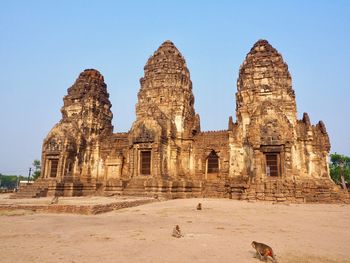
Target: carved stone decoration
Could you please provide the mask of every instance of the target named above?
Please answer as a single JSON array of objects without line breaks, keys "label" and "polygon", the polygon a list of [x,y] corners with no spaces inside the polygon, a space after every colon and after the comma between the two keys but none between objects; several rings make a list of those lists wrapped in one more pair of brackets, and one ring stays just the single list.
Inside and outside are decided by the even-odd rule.
[{"label": "carved stone decoration", "polygon": [[[200,197],[228,197],[234,199],[301,202],[333,202],[349,200],[348,193],[339,189],[330,178],[327,164],[330,143],[325,124],[321,121],[313,125],[308,114],[304,112],[302,120],[297,120],[296,100],[288,67],[280,53],[265,40],[259,40],[253,46],[240,67],[237,83],[236,102],[236,122],[230,116],[226,130],[201,132],[199,115],[195,113],[191,79],[184,57],[171,41],[165,41],[148,60],[144,68],[144,75],[141,79],[136,108],[136,119],[127,133],[113,133],[111,105],[104,78],[97,70],[89,69],[82,72],[63,98],[62,118],[49,133],[43,143],[42,158],[43,170],[41,179],[31,187],[28,193],[38,195],[65,195],[69,196],[98,194],[109,195],[119,194],[134,195],[164,196],[170,198]],[[25,191],[18,195],[26,196]]]},{"label": "carved stone decoration", "polygon": [[47,143],[45,147],[45,150],[49,152],[54,152],[63,150],[62,149],[62,142],[58,139],[54,137],[50,139]]},{"label": "carved stone decoration", "polygon": [[152,131],[148,130],[144,125],[141,125],[140,128],[139,135],[135,138],[133,142],[136,143],[153,142],[155,138],[153,137],[155,137]]},{"label": "carved stone decoration", "polygon": [[91,139],[103,134],[110,135],[113,129],[111,122],[113,115],[110,109],[111,105],[103,76],[96,70],[92,69],[87,69],[81,73],[73,85],[68,89],[68,93],[64,98],[64,105],[61,110],[62,114],[62,122],[72,123],[74,122],[77,124],[78,128],[82,130],[85,137],[92,137]]},{"label": "carved stone decoration", "polygon": [[140,81],[141,87],[138,96],[138,102],[136,106],[136,110],[137,120],[151,114],[150,108],[158,108],[161,115],[154,115],[153,117],[159,119],[161,116],[163,120],[158,121],[165,122],[168,120],[175,124],[177,134],[182,137],[183,136],[187,137],[191,136],[193,130],[199,131],[199,117],[196,117],[194,106],[194,97],[192,93],[192,83],[190,79],[190,74],[183,56],[171,41],[165,41],[149,59],[144,68],[144,76]]}]

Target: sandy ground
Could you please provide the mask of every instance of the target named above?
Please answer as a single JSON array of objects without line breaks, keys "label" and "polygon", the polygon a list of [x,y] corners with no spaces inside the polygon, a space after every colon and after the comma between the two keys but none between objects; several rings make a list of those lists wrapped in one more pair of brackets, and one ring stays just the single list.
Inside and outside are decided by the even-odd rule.
[{"label": "sandy ground", "polygon": [[[179,199],[148,204],[115,211],[104,214],[90,216],[66,214],[36,214],[26,211],[0,211],[0,262],[163,262],[237,262],[241,263],[260,262],[254,255],[254,250],[250,245],[253,240],[269,244],[275,251],[279,263],[298,262],[330,262],[334,263],[350,262],[350,205],[300,204],[289,205],[265,203],[251,203],[226,199]],[[185,237],[177,239],[171,236],[173,226],[179,224]],[[199,211],[195,209],[198,202],[202,202],[203,210]]]}]

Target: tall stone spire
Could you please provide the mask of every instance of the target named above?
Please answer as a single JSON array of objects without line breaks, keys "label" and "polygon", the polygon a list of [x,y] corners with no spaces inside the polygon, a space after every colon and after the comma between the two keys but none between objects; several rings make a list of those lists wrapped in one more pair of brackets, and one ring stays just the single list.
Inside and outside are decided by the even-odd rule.
[{"label": "tall stone spire", "polygon": [[[156,114],[160,114],[170,120],[176,127],[176,132],[181,134],[193,128],[194,119],[196,118],[194,107],[194,97],[192,93],[192,83],[190,79],[190,74],[183,56],[171,41],[165,41],[154,53],[148,60],[144,68],[144,77],[140,79],[141,88],[138,94],[138,102],[136,106],[136,110],[137,118],[140,118]],[[158,111],[160,112],[155,113],[155,107]],[[199,126],[199,118],[198,123]]]},{"label": "tall stone spire", "polygon": [[68,89],[68,93],[64,98],[64,105],[61,110],[62,114],[62,123],[75,123],[85,136],[89,137],[90,135],[94,136],[106,133],[107,134],[111,134],[113,129],[111,122],[112,119],[111,104],[109,100],[109,95],[107,91],[107,87],[102,76],[99,71],[92,69],[87,69],[82,72],[72,86]]},{"label": "tall stone spire", "polygon": [[144,80],[151,79],[158,79],[159,75],[170,74],[181,74],[189,80],[190,76],[189,70],[187,68],[186,63],[184,58],[175,45],[171,41],[167,40],[160,46],[148,60],[144,68],[145,72]]},{"label": "tall stone spire", "polygon": [[288,65],[284,62],[282,57],[275,48],[274,48],[265,40],[259,40],[254,45],[246,56],[245,60],[241,66],[239,73],[239,78],[237,84],[239,91],[247,89],[257,89],[257,91],[279,89],[286,89],[293,95],[291,76],[288,70]]},{"label": "tall stone spire", "polygon": [[61,109],[62,117],[59,123],[53,127],[45,139],[43,145],[42,159],[43,167],[43,176],[47,178],[50,177],[56,177],[62,180],[85,180],[88,178],[97,177],[98,170],[100,166],[100,143],[112,135],[113,127],[111,123],[112,118],[111,105],[107,88],[102,75],[97,70],[91,69],[87,69],[82,72],[71,87],[67,90],[68,94],[63,98],[64,104]]},{"label": "tall stone spire", "polygon": [[287,64],[283,60],[282,55],[265,40],[259,40],[254,45],[249,52],[239,70],[239,77],[237,83],[237,89],[238,91],[236,95],[237,107],[237,118],[240,119],[241,113],[246,112],[252,113],[253,109],[259,104],[267,103],[268,102],[276,105],[284,112],[292,123],[295,123],[296,119],[296,106],[294,90],[292,88],[292,83],[291,76],[289,72]]}]

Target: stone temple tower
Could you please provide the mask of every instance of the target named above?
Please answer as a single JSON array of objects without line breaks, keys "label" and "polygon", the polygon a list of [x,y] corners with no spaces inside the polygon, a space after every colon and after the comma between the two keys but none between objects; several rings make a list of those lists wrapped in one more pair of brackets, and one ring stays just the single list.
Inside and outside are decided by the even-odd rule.
[{"label": "stone temple tower", "polygon": [[82,130],[82,132],[86,137],[89,142],[101,135],[110,135],[113,130],[111,123],[112,118],[111,105],[107,88],[102,75],[97,70],[89,69],[82,72],[74,84],[68,89],[68,93],[64,98],[64,105],[61,110],[62,114],[62,123],[75,123],[78,129]]},{"label": "stone temple tower", "polygon": [[91,182],[96,180],[101,169],[100,154],[99,150],[101,141],[107,137],[111,136],[113,131],[111,105],[104,78],[97,70],[91,69],[87,69],[81,73],[73,85],[68,90],[68,94],[63,98],[64,104],[61,110],[62,118],[59,123],[54,126],[45,139],[43,145],[42,159],[43,169],[43,178],[51,179],[62,182],[70,182],[73,184],[85,181]]},{"label": "stone temple tower", "polygon": [[53,128],[44,140],[42,154],[43,175],[34,185],[22,190],[18,196],[65,195],[69,196],[93,194],[120,195],[162,195],[169,198],[200,197],[227,197],[243,200],[288,201],[295,202],[330,202],[350,199],[348,192],[339,190],[330,177],[327,163],[330,144],[326,128],[322,121],[313,126],[306,112],[301,120],[297,119],[296,100],[288,67],[280,53],[265,40],[259,40],[253,46],[240,67],[236,95],[236,123],[230,116],[228,129],[216,131],[200,131],[200,118],[195,112],[190,74],[183,56],[171,41],[165,41],[148,60],[144,68],[144,75],[140,80],[140,88],[136,105],[136,119],[128,132],[113,133],[111,105],[103,77],[97,70],[85,70],[68,90],[62,109],[62,119]]},{"label": "stone temple tower", "polygon": [[194,97],[192,93],[192,83],[190,79],[190,74],[184,58],[172,42],[166,40],[154,53],[147,62],[144,68],[144,76],[140,80],[141,87],[138,96],[138,101],[136,107],[136,120],[132,127],[130,135],[130,144],[134,150],[131,160],[134,163],[131,165],[132,173],[136,176],[140,175],[151,174],[156,177],[162,177],[182,175],[188,172],[189,164],[182,163],[180,157],[182,153],[190,150],[189,142],[200,129],[199,120],[199,116],[195,114],[194,105]]},{"label": "stone temple tower", "polygon": [[[282,56],[265,40],[260,40],[254,44],[243,63],[239,71],[239,77],[237,83],[237,91],[236,97],[237,109],[237,119],[244,124],[250,123],[250,120],[255,118],[261,114],[260,110],[271,104],[275,105],[273,110],[281,111],[291,125],[296,125],[296,105],[294,91],[292,88],[292,81],[287,65],[283,60]],[[244,135],[246,131],[246,125],[243,125]]]},{"label": "stone temple tower", "polygon": [[149,59],[144,68],[144,77],[140,79],[141,88],[138,94],[138,102],[136,106],[136,114],[138,119],[142,118],[150,114],[153,108],[157,108],[163,115],[175,125],[177,137],[184,138],[191,136],[192,132],[197,132],[196,127],[193,126],[196,117],[194,107],[194,97],[192,93],[192,83],[190,79],[190,74],[183,56],[171,41],[165,41]]},{"label": "stone temple tower", "polygon": [[290,75],[287,64],[283,60],[282,56],[265,40],[258,40],[250,50],[240,69],[237,83],[236,104],[237,123],[239,127],[238,132],[241,140],[245,158],[248,162],[243,173],[259,180],[269,180],[269,178],[282,178],[286,179],[312,177],[327,176],[327,154],[329,150],[329,141],[327,133],[322,122],[315,126],[310,125],[309,116],[305,113],[302,121],[297,120],[295,96]]}]

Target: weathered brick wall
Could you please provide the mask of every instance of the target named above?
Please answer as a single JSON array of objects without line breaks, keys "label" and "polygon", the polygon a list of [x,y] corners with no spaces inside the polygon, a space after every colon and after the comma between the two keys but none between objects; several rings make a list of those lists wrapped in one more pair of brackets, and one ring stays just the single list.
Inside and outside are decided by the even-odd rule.
[{"label": "weathered brick wall", "polygon": [[[202,132],[195,136],[194,145],[195,170],[195,174],[196,178],[201,180],[212,179],[224,180],[228,176],[229,172],[229,135],[228,131],[214,131]],[[219,173],[214,175],[208,175],[207,170],[207,159],[209,155],[213,150],[219,156]]]}]

